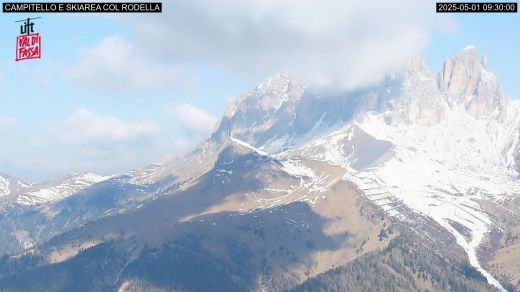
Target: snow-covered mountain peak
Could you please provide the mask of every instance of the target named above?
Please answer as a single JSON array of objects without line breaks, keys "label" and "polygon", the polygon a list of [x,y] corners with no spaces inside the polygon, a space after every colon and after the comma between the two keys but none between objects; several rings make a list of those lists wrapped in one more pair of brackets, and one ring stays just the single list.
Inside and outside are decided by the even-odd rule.
[{"label": "snow-covered mountain peak", "polygon": [[[257,145],[264,142],[277,133],[283,132],[282,128],[286,128],[289,124],[304,91],[304,87],[289,78],[287,74],[282,72],[277,74],[261,83],[251,91],[241,96],[228,107],[217,131],[212,135],[212,139],[219,141],[222,135],[236,137],[251,144]],[[272,129],[277,131],[270,132]]]},{"label": "snow-covered mountain peak", "polygon": [[259,84],[256,88],[258,92],[267,91],[265,92],[273,91],[273,89],[281,89],[283,90],[292,82],[287,72],[282,71],[268,78]]},{"label": "snow-covered mountain peak", "polygon": [[290,79],[288,74],[285,72],[280,72],[268,78],[255,87],[253,90],[241,96],[236,100],[230,104],[226,110],[224,116],[230,118],[244,111],[253,107],[256,107],[266,112],[276,111],[285,103],[289,101],[297,101],[301,96],[303,92],[303,87],[296,82]]},{"label": "snow-covered mountain peak", "polygon": [[411,60],[402,71],[373,88],[347,92],[334,92],[321,89],[315,92],[300,85],[283,72],[266,79],[251,91],[241,96],[228,107],[218,129],[212,136],[213,141],[220,143],[222,138],[232,136],[269,153],[275,153],[304,143],[341,127],[356,117],[363,117],[364,113],[372,111],[384,114],[386,123],[390,125],[411,125],[434,126],[447,119],[454,108],[463,107],[466,112],[479,119],[493,119],[502,122],[506,119],[509,99],[503,95],[495,76],[488,68],[486,59],[481,57],[478,49],[473,46],[468,46],[446,61],[441,72],[437,74],[430,69],[424,59],[418,58]]},{"label": "snow-covered mountain peak", "polygon": [[496,77],[489,69],[487,58],[481,57],[478,49],[474,46],[468,46],[444,62],[443,68],[439,74],[435,74],[421,58],[414,59],[405,66],[400,74],[388,79],[364,98],[367,102],[367,111],[374,111],[385,114],[387,123],[393,125],[405,124],[414,125],[435,125],[446,119],[449,111],[461,106],[471,115],[479,119],[493,119],[503,122],[507,115],[509,98],[503,95]]},{"label": "snow-covered mountain peak", "polygon": [[[520,108],[501,92],[496,76],[490,70],[486,60],[475,46],[468,46],[446,61],[441,72],[436,75],[421,58],[412,60],[401,73],[387,79],[375,88],[353,94],[341,93],[341,98],[313,95],[307,91],[279,117],[289,116],[284,125],[273,123],[270,115],[251,115],[245,110],[240,120],[248,120],[250,127],[245,131],[256,130],[252,136],[236,130],[232,136],[272,155],[271,147],[277,144],[287,151],[279,153],[277,157],[297,155],[338,165],[347,170],[345,178],[355,184],[370,198],[390,215],[406,220],[406,215],[399,210],[403,206],[418,213],[428,216],[451,232],[468,254],[471,264],[485,275],[492,284],[495,280],[480,267],[475,251],[491,227],[492,219],[478,203],[484,200],[497,202],[520,195],[520,184],[517,180],[519,155]],[[455,222],[469,229],[469,240],[453,228],[450,222]],[[338,110],[355,112],[353,116],[337,114]],[[257,101],[261,102],[266,97],[259,95]],[[361,103],[345,103],[358,99]],[[319,111],[320,117],[311,116]],[[258,103],[256,109],[264,109]]]},{"label": "snow-covered mountain peak", "polygon": [[98,182],[107,179],[108,177],[92,173],[86,172],[81,172],[77,173],[72,173],[68,175],[58,179],[55,181],[77,181],[94,182]]},{"label": "snow-covered mountain peak", "polygon": [[32,205],[46,203],[56,201],[63,199],[97,183],[101,182],[109,178],[109,177],[99,175],[90,173],[76,173],[44,183],[34,185],[24,190],[18,194],[16,201],[22,205]]},{"label": "snow-covered mountain peak", "polygon": [[0,175],[0,197],[3,197],[11,194],[16,193],[31,186],[32,184],[11,176],[5,175]]}]

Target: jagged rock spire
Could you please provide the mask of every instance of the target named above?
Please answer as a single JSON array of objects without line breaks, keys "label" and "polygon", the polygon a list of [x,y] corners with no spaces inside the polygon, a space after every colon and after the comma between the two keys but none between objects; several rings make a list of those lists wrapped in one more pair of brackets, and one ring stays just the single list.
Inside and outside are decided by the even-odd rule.
[{"label": "jagged rock spire", "polygon": [[488,61],[486,57],[481,57],[479,51],[476,47],[471,45],[466,47],[453,57],[445,61],[443,68],[440,74],[440,87],[446,94],[450,102],[464,105],[470,114],[478,118],[484,118],[493,116],[501,120],[505,112],[508,100],[502,93],[498,82],[494,74],[489,71]]}]

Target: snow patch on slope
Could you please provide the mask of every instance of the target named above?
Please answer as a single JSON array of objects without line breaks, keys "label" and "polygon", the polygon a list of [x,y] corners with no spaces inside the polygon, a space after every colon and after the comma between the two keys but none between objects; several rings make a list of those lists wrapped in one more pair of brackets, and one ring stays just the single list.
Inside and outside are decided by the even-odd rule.
[{"label": "snow patch on slope", "polygon": [[154,163],[141,169],[128,172],[128,175],[131,177],[129,182],[139,185],[147,185],[151,184],[155,182],[159,179],[161,174],[167,166],[166,164]]},{"label": "snow patch on slope", "polygon": [[0,177],[0,197],[1,197],[9,195],[10,191],[9,185],[10,186],[9,180],[1,176]]},{"label": "snow patch on slope", "polygon": [[230,137],[233,142],[239,145],[247,148],[259,154],[264,156],[268,156],[268,153],[261,150],[241,140],[231,137]]},{"label": "snow patch on slope", "polygon": [[[477,119],[466,113],[464,109],[455,107],[448,115],[445,120],[434,126],[402,125],[390,126],[385,123],[383,114],[368,114],[365,120],[359,123],[359,127],[377,139],[389,141],[395,145],[395,156],[380,166],[350,173],[346,178],[354,182],[375,202],[380,204],[391,215],[400,215],[395,210],[396,204],[402,203],[419,213],[429,216],[452,233],[460,246],[466,250],[470,263],[486,277],[489,283],[502,289],[498,281],[480,266],[475,252],[489,229],[491,221],[478,202],[484,199],[499,201],[510,196],[520,194],[520,185],[516,178],[518,174],[513,167],[514,159],[512,150],[518,142],[518,131],[520,120],[517,108],[511,107],[508,115],[503,123],[493,119]],[[471,230],[471,238],[468,240],[450,225],[450,221],[458,222]],[[374,190],[378,197],[374,200]],[[393,205],[387,204],[393,200]]]},{"label": "snow patch on slope", "polygon": [[290,175],[297,177],[305,177],[314,178],[315,174],[313,170],[303,165],[299,162],[294,160],[287,160],[282,162],[282,170],[289,174]]},{"label": "snow patch on slope", "polygon": [[[316,139],[310,143],[301,148],[302,154],[306,158],[327,162],[333,165],[337,165],[349,170],[353,168],[359,158],[357,151],[362,149],[356,149],[356,143],[350,143],[360,137],[354,137],[356,134],[357,126],[349,124],[349,125],[334,131],[329,134]],[[348,149],[345,146],[347,142],[351,144]]]},{"label": "snow patch on slope", "polygon": [[63,199],[80,191],[92,185],[108,179],[110,177],[107,177],[89,173],[83,173],[81,174],[73,175],[48,183],[33,187],[32,189],[27,192],[22,194],[17,197],[17,203],[23,205],[34,205],[56,201]]}]

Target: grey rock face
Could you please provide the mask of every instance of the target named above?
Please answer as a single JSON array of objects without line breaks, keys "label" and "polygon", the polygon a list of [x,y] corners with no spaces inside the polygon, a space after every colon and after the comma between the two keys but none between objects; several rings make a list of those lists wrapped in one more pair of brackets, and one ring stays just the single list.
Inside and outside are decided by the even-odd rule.
[{"label": "grey rock face", "polygon": [[439,75],[439,83],[440,87],[446,94],[451,103],[456,103],[464,105],[469,113],[478,118],[484,118],[492,116],[500,120],[504,118],[508,100],[502,93],[495,75],[489,71],[486,57],[481,58],[478,49],[473,46],[468,46],[452,58],[445,61],[442,72]]},{"label": "grey rock face", "polygon": [[415,59],[406,66],[401,74],[395,75],[388,79],[378,88],[367,95],[367,108],[364,110],[370,110],[385,113],[387,122],[392,125],[399,124],[412,124],[431,125],[440,122],[443,118],[447,109],[447,105],[442,92],[438,86],[436,77],[426,64],[424,60],[420,59]]},{"label": "grey rock face", "polygon": [[257,86],[254,90],[241,96],[229,106],[225,113],[218,130],[213,135],[212,139],[219,141],[222,135],[235,137],[256,146],[264,143],[268,140],[276,137],[280,138],[288,129],[294,116],[295,107],[303,95],[304,87],[290,80],[286,73],[279,73]]},{"label": "grey rock face", "polygon": [[478,50],[471,46],[464,49],[452,58],[445,61],[443,67],[441,74],[441,87],[445,90],[452,101],[467,102],[474,94],[478,84],[483,67],[481,63]]},{"label": "grey rock face", "polygon": [[510,100],[502,93],[498,82],[494,74],[490,71],[486,57],[481,57],[478,49],[473,46],[468,46],[453,57],[445,61],[441,72],[436,75],[431,71],[423,60],[419,59],[414,60],[407,65],[401,73],[388,78],[382,84],[371,91],[364,98],[364,111],[368,110],[385,113],[388,124],[405,124],[434,125],[445,119],[448,111],[455,107],[463,107],[467,113],[479,119],[494,119],[500,122],[504,120]]},{"label": "grey rock face", "polygon": [[354,118],[362,118],[365,112],[372,111],[383,113],[388,124],[393,125],[401,124],[431,126],[446,120],[447,116],[452,109],[462,107],[467,113],[479,119],[494,119],[502,123],[506,115],[509,98],[503,95],[495,76],[490,71],[485,57],[481,57],[478,50],[472,46],[468,46],[451,58],[445,61],[442,71],[438,74],[434,73],[422,59],[413,59],[400,73],[389,77],[380,84],[376,86],[355,91],[341,92],[319,89],[305,88],[289,78],[286,73],[279,73],[260,84],[252,91],[240,97],[228,107],[218,129],[213,135],[211,141],[219,143],[228,136],[235,137],[270,153],[274,153],[295,147],[337,129]]},{"label": "grey rock face", "polygon": [[218,129],[211,137],[212,142],[221,143],[229,136],[239,139],[268,152],[273,153],[289,148],[306,140],[314,134],[318,135],[350,120],[358,106],[359,101],[364,92],[318,92],[311,89],[305,88],[289,78],[286,73],[279,73],[257,86],[254,90],[241,96],[228,107]]}]

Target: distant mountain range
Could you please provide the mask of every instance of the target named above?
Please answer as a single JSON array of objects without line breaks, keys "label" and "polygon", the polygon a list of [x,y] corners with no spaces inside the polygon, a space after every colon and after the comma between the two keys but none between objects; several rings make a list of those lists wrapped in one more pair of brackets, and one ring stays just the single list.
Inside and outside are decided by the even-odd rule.
[{"label": "distant mountain range", "polygon": [[230,104],[214,133],[190,154],[162,164],[155,164],[120,175],[105,177],[92,174],[75,174],[43,184],[33,184],[8,176],[0,177],[0,254],[7,254],[0,259],[0,291],[93,291],[248,291],[253,290],[338,291],[473,291],[520,290],[520,103],[504,95],[486,60],[474,46],[468,46],[444,63],[442,71],[436,74],[420,59],[413,60],[398,74],[389,76],[378,85],[353,91],[312,88],[299,84],[284,73],[276,74]]}]

